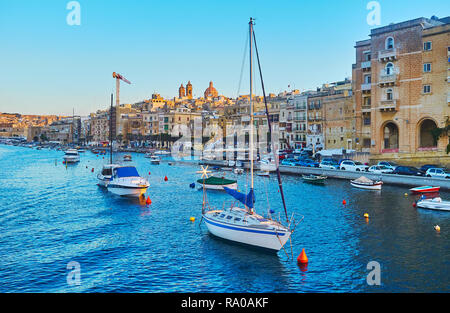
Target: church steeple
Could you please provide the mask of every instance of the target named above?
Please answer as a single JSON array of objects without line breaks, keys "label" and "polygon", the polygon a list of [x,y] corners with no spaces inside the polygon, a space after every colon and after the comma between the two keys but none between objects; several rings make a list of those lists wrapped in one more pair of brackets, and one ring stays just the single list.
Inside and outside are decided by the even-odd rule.
[{"label": "church steeple", "polygon": [[189,98],[187,99],[192,99],[193,97],[193,92],[192,85],[190,81],[189,80],[186,86],[186,96]]},{"label": "church steeple", "polygon": [[185,89],[182,83],[181,86],[179,88],[179,98],[182,98],[186,96]]}]

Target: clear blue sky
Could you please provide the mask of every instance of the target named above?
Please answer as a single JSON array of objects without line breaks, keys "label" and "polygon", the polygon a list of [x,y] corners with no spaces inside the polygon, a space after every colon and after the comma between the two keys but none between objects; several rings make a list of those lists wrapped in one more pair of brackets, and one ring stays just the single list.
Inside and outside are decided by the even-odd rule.
[{"label": "clear blue sky", "polygon": [[[110,93],[114,91],[113,71],[121,73],[134,84],[121,87],[121,103],[132,103],[149,98],[154,91],[166,97],[176,96],[180,83],[192,82],[195,96],[201,96],[211,79],[221,95],[235,97],[237,93],[249,17],[256,18],[256,31],[267,91],[277,93],[287,89],[288,85],[303,90],[317,87],[323,83],[336,81],[351,76],[351,67],[355,60],[354,42],[368,38],[371,28],[366,21],[368,0],[318,0],[312,1],[286,0],[211,0],[207,1],[81,0],[81,26],[69,26],[66,22],[68,0],[31,1],[27,0],[0,0],[0,112],[11,112],[45,114],[71,114],[73,106],[77,114],[86,114],[108,106]],[[381,0],[381,26],[419,17],[446,16],[450,14],[450,2],[446,0]],[[242,80],[241,94],[248,92],[248,80]],[[243,76],[248,79],[248,69]]]}]

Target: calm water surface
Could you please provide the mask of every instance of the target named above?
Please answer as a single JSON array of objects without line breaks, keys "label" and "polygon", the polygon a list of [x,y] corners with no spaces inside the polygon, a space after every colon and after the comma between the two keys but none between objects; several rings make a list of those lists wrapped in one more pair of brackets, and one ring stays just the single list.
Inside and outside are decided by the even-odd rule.
[{"label": "calm water surface", "polygon": [[[120,198],[107,193],[96,185],[97,172],[108,157],[98,157],[90,152],[83,153],[79,164],[66,167],[62,165],[63,152],[0,145],[0,292],[450,292],[450,213],[430,211],[412,208],[413,196],[404,197],[407,187],[384,186],[381,192],[353,189],[347,181],[329,179],[324,187],[302,183],[298,177],[288,176],[283,177],[289,212],[305,216],[293,235],[294,259],[304,247],[310,261],[307,270],[303,271],[281,251],[275,256],[224,242],[209,235],[205,225],[200,226],[202,193],[188,186],[197,179],[198,165],[184,163],[153,165],[141,154],[133,154],[133,162],[142,176],[148,177],[151,184],[148,193],[153,203],[148,207],[134,200]],[[257,206],[260,213],[268,212],[267,196],[271,199],[269,208],[283,214],[275,176],[268,178],[257,177],[255,183]],[[370,260],[381,263],[381,286],[367,286],[367,264]],[[81,286],[68,286],[66,278],[68,271],[66,266],[71,260],[81,264]],[[210,204],[220,208],[232,199],[221,192],[210,192],[208,197]],[[247,176],[238,176],[240,190],[246,190]],[[362,217],[365,212],[370,214],[369,223]],[[450,193],[440,193],[444,199],[450,199]],[[432,227],[439,224],[442,232],[438,233]],[[191,216],[197,217],[195,223],[188,221]],[[348,205],[341,204],[344,198]]]}]

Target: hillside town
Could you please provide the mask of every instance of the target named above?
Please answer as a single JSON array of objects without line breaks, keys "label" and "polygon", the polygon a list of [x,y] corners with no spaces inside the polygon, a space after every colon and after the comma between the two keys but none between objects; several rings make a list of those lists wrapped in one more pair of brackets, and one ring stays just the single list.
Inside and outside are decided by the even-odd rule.
[{"label": "hillside town", "polygon": [[[369,154],[372,161],[401,159],[404,164],[431,163],[450,165],[449,149],[450,101],[449,85],[450,69],[450,17],[440,18],[434,16],[430,18],[419,18],[372,29],[369,38],[354,43],[356,62],[352,65],[352,77],[331,83],[325,83],[314,90],[289,90],[277,94],[269,93],[267,98],[270,120],[278,131],[281,149],[295,149],[308,148],[316,151],[323,150],[343,149]],[[201,119],[203,129],[221,129],[226,137],[226,126],[249,125],[249,94],[231,98],[220,94],[220,88],[211,81],[208,86],[194,86],[189,80],[186,85],[180,84],[177,97],[166,99],[156,93],[138,103],[120,103],[118,95],[111,116],[108,104],[98,104],[103,108],[86,116],[53,116],[23,115],[16,113],[0,113],[0,137],[23,137],[29,142],[51,142],[66,144],[100,146],[108,143],[110,136],[110,115],[112,118],[112,137],[120,146],[129,147],[154,146],[160,148],[169,148],[179,137],[173,130],[185,124],[193,133],[195,119]],[[264,98],[256,95],[253,100],[256,127],[267,125]],[[193,98],[193,88],[204,89],[203,97]],[[211,134],[202,135],[208,139]]]}]

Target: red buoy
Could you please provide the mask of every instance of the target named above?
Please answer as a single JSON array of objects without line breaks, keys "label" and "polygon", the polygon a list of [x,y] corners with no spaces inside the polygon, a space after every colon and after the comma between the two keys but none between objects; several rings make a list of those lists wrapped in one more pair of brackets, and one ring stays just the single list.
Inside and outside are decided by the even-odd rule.
[{"label": "red buoy", "polygon": [[344,205],[348,204],[347,203],[345,199],[342,201],[343,206]]},{"label": "red buoy", "polygon": [[168,179],[166,175],[164,178],[164,181],[168,181]]},{"label": "red buoy", "polygon": [[298,256],[297,261],[298,263],[303,264],[304,264],[308,263],[308,259],[305,252],[305,250],[303,247],[301,254]]},{"label": "red buoy", "polygon": [[91,172],[94,172],[94,168],[92,168]]},{"label": "red buoy", "polygon": [[148,195],[146,202],[147,205],[150,205],[152,202],[149,196]]},{"label": "red buoy", "polygon": [[416,207],[416,203],[414,202],[412,206],[415,208]]},{"label": "red buoy", "polygon": [[151,175],[151,172],[149,172],[148,175]]}]

